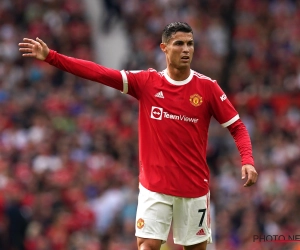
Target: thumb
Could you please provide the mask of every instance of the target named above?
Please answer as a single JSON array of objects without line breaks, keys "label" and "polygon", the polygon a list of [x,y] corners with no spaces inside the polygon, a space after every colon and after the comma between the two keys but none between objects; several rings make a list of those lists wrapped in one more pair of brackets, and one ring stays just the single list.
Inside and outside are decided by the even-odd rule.
[{"label": "thumb", "polygon": [[40,47],[41,49],[38,59],[43,60],[45,60],[46,59],[48,55],[50,50],[49,49],[46,43],[39,38],[37,36],[36,41],[39,43],[41,47]]},{"label": "thumb", "polygon": [[245,179],[246,175],[246,169],[243,165],[241,172],[242,170],[242,179]]},{"label": "thumb", "polygon": [[36,41],[38,41],[43,47],[47,46],[45,42],[39,38],[37,36]]}]

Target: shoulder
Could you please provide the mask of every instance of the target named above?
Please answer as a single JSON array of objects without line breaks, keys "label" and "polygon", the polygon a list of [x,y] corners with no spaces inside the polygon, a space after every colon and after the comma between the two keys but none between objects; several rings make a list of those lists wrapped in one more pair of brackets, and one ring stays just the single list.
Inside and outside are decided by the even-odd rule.
[{"label": "shoulder", "polygon": [[152,68],[150,68],[147,70],[150,76],[151,75],[153,77],[157,77],[162,78],[164,76],[165,72],[165,70],[161,71],[158,71]]},{"label": "shoulder", "polygon": [[146,70],[125,70],[121,71],[122,76],[130,85],[134,85],[136,84],[140,86],[140,87],[148,85],[150,83],[156,82],[157,84],[161,82],[162,76],[161,72],[158,72],[154,69],[150,68]]},{"label": "shoulder", "polygon": [[125,71],[127,75],[131,74],[138,75],[144,75],[153,76],[157,75],[158,76],[162,76],[163,74],[163,72],[159,72],[156,70],[152,68],[150,68],[146,70],[125,70]]},{"label": "shoulder", "polygon": [[201,83],[209,84],[211,85],[213,84],[217,84],[217,81],[212,79],[209,77],[193,70],[193,75],[194,79],[198,80],[196,81],[201,81]]},{"label": "shoulder", "polygon": [[145,78],[155,80],[153,79],[158,80],[162,78],[163,78],[163,77],[165,73],[165,71],[158,71],[152,68],[150,68],[146,70],[136,71],[131,73],[133,73],[140,74],[144,76]]},{"label": "shoulder", "polygon": [[195,71],[193,71],[193,79],[198,83],[196,84],[201,84],[202,87],[210,91],[212,91],[214,92],[220,89],[222,89],[217,81],[218,80],[211,79],[211,78],[207,76],[202,74]]}]

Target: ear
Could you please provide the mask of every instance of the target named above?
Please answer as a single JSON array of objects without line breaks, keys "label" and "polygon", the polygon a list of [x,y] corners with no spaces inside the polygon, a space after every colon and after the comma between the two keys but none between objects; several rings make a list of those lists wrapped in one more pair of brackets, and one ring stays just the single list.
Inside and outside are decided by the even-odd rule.
[{"label": "ear", "polygon": [[165,43],[161,43],[160,46],[161,50],[164,52],[166,52],[167,46]]}]

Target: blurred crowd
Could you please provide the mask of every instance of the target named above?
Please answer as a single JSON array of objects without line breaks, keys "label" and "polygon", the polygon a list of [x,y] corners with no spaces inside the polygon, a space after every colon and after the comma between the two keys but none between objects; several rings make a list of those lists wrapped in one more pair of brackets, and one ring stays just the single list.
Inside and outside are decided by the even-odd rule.
[{"label": "blurred crowd", "polygon": [[[33,38],[40,37],[53,49],[70,56],[96,61],[91,39],[91,29],[86,18],[87,14],[82,0],[1,0],[0,8],[0,250],[133,250],[137,248],[134,232],[138,190],[138,152],[137,129],[138,110],[137,101],[119,93],[112,99],[105,96],[102,86],[60,71],[45,63],[31,59],[23,59],[18,50],[18,43],[25,37]],[[300,236],[300,54],[300,1],[294,0],[140,0],[112,1],[106,0],[107,14],[102,32],[107,33],[117,21],[122,21],[129,35],[132,56],[124,65],[124,69],[165,69],[164,55],[159,48],[162,30],[167,23],[180,20],[188,22],[194,29],[195,49],[193,69],[217,80],[236,107],[251,136],[256,167],[259,172],[258,185],[243,189],[240,170],[240,156],[228,131],[212,120],[207,158],[211,171],[211,196],[214,207],[214,241],[216,250],[300,250],[300,244],[296,242],[287,243],[263,242],[263,236],[271,235]],[[179,250],[170,239],[161,247],[165,250]],[[262,236],[261,240],[253,240],[256,235]]]}]

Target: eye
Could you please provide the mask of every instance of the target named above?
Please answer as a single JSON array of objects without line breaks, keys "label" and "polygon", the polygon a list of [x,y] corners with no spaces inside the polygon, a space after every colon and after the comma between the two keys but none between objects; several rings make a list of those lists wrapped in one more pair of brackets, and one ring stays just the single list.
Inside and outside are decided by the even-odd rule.
[{"label": "eye", "polygon": [[173,44],[176,45],[180,46],[184,44],[183,43],[182,41],[177,41]]}]

